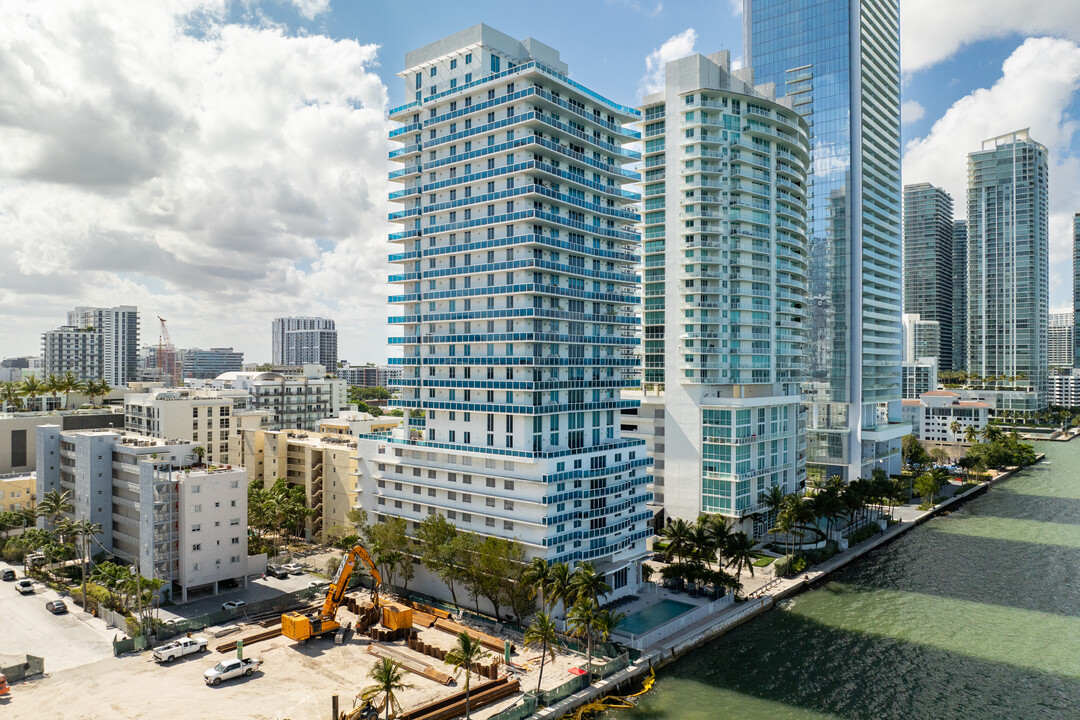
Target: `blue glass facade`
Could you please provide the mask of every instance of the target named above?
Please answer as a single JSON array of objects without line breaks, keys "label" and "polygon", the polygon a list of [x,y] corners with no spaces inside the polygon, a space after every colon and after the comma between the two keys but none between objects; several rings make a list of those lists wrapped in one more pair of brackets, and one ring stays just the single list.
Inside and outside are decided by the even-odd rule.
[{"label": "blue glass facade", "polygon": [[[778,95],[788,96],[810,125],[812,149],[810,244],[809,375],[805,393],[814,401],[809,418],[809,461],[823,473],[851,477],[868,474],[875,464],[892,469],[897,460],[900,409],[901,313],[899,87],[899,25],[897,0],[744,0],[745,57],[757,83],[775,82]],[[880,433],[881,426],[896,424],[896,433]]]}]

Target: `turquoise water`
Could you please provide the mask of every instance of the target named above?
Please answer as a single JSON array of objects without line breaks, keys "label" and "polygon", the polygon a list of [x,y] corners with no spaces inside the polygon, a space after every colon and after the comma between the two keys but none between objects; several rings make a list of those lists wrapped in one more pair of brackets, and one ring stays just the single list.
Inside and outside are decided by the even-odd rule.
[{"label": "turquoise water", "polygon": [[653,690],[639,699],[635,710],[608,712],[608,720],[739,718],[743,720],[985,720],[1074,720],[1080,713],[1080,440],[1067,443],[1036,443],[1048,460],[1011,478],[957,510],[931,520],[831,575],[828,583],[783,602],[778,607],[659,670]]},{"label": "turquoise water", "polygon": [[693,609],[697,606],[668,599],[665,599],[656,604],[627,616],[618,628],[621,633],[628,633],[632,635],[640,635],[688,611]]}]

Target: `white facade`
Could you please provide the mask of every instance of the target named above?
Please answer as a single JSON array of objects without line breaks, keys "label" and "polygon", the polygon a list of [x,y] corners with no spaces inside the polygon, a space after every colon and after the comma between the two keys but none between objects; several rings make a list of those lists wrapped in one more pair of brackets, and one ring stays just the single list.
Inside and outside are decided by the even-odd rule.
[{"label": "white facade", "polygon": [[136,306],[120,306],[112,308],[80,307],[68,312],[67,324],[55,330],[42,333],[42,354],[45,375],[61,375],[71,371],[81,380],[104,380],[113,387],[120,387],[138,378],[139,322]]},{"label": "white facade", "polygon": [[938,377],[938,357],[922,357],[914,361],[904,361],[902,365],[902,391],[903,399],[916,399],[923,394],[937,389]]},{"label": "white facade", "polygon": [[336,325],[334,320],[315,317],[287,317],[274,319],[272,326],[272,356],[274,365],[291,365],[320,364],[332,371],[337,367],[338,354]]},{"label": "white facade", "polygon": [[216,593],[218,581],[245,578],[247,566],[247,499],[246,472],[243,468],[221,469],[194,468],[196,443],[170,443],[146,436],[104,430],[64,431],[56,425],[40,427],[37,434],[37,497],[52,490],[73,492],[74,511],[68,517],[100,523],[103,529],[97,540],[108,552],[126,561],[137,563],[143,576],[169,581],[184,601],[191,588],[211,586]]},{"label": "white facade", "polygon": [[939,321],[923,320],[919,314],[906,313],[902,316],[903,338],[903,362],[914,362],[929,357],[938,358],[940,350],[940,325]]},{"label": "white facade", "polygon": [[1080,406],[1080,371],[1073,370],[1067,374],[1051,374],[1048,379],[1048,403],[1052,405],[1076,408]]},{"label": "white facade", "polygon": [[[949,391],[933,391],[923,394],[917,399],[903,399],[904,418],[912,423],[914,435],[923,441],[953,443],[966,441],[967,427],[974,427],[978,432],[988,424],[992,404],[976,400],[964,400],[958,393]],[[955,432],[953,426],[954,421],[957,425]]]},{"label": "white facade", "polygon": [[402,144],[390,157],[404,166],[389,175],[402,188],[390,196],[401,208],[390,216],[403,230],[390,236],[399,273],[389,277],[400,293],[389,300],[399,311],[390,321],[402,334],[390,341],[403,349],[400,408],[425,411],[424,419],[406,419],[405,427],[360,453],[361,500],[370,512],[418,521],[437,511],[470,531],[521,540],[528,554],[556,562],[593,561],[619,596],[637,589],[649,526],[645,443],[620,438],[618,412],[636,403],[618,398],[634,362],[620,351],[637,343],[621,329],[636,324],[638,236],[633,230],[635,194],[624,188],[639,176],[624,167],[640,157],[625,147],[640,136],[624,127],[638,112],[610,101],[570,79],[557,51],[531,38],[520,41],[481,24],[408,53],[403,73],[411,102],[389,113],[400,124],[390,138]]},{"label": "white facade", "polygon": [[1053,313],[1049,314],[1048,337],[1048,367],[1071,368],[1074,364],[1074,315],[1071,311],[1062,313]]},{"label": "white facade", "polygon": [[225,390],[241,390],[248,394],[246,409],[265,411],[268,419],[262,424],[262,429],[277,430],[293,428],[297,429],[316,430],[319,422],[325,418],[336,417],[347,405],[348,384],[343,378],[323,378],[320,365],[318,372],[308,371],[312,366],[305,366],[305,373],[301,375],[286,375],[274,372],[237,372],[225,373],[212,380],[191,379],[186,383],[190,388]]},{"label": "white facade", "polygon": [[[667,63],[665,91],[644,97],[645,172],[644,197],[646,343],[662,332],[664,376],[664,508],[667,517],[693,520],[703,513],[719,513],[738,521],[759,510],[759,497],[774,485],[792,493],[805,485],[806,441],[800,384],[805,378],[807,283],[806,184],[809,161],[808,127],[789,102],[775,102],[771,87],[754,88],[750,71],[730,72],[728,52],[707,56],[695,55]],[[664,318],[652,318],[651,298],[664,297]],[[651,380],[655,361],[644,369]]]}]

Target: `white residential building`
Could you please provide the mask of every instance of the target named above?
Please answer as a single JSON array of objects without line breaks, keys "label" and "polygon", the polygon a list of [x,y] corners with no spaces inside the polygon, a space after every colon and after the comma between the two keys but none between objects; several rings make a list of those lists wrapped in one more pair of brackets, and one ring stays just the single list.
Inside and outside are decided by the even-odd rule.
[{"label": "white residential building", "polygon": [[315,430],[321,420],[339,415],[347,406],[347,383],[345,379],[324,377],[323,367],[319,365],[304,366],[302,374],[296,375],[273,372],[235,372],[225,373],[211,380],[192,379],[187,382],[188,387],[223,390],[242,390],[248,394],[246,408],[250,410],[261,410],[268,413],[268,418],[261,428],[270,430],[293,429]]},{"label": "white residential building", "polygon": [[150,437],[107,430],[62,431],[58,425],[39,427],[37,435],[37,497],[53,490],[73,493],[74,510],[68,518],[89,520],[103,525],[97,540],[108,553],[138,565],[143,577],[157,578],[172,584],[172,595],[186,602],[188,590],[210,586],[216,594],[220,580],[245,578],[247,569],[247,472],[242,468],[218,469],[196,468],[195,443],[170,443]]},{"label": "white residential building", "polygon": [[426,418],[406,418],[404,428],[360,451],[361,502],[377,516],[397,515],[414,523],[437,511],[469,531],[521,540],[529,556],[564,562],[593,561],[619,597],[637,589],[649,534],[646,444],[620,437],[619,413],[637,402],[618,398],[635,363],[621,352],[637,343],[621,331],[637,323],[639,236],[634,230],[636,194],[626,188],[640,176],[625,167],[640,158],[625,146],[639,139],[639,133],[623,127],[639,115],[572,80],[557,51],[533,39],[518,40],[480,24],[407,54],[403,77],[412,101],[390,111],[392,140],[401,144],[390,157],[404,166],[389,175],[402,188],[390,195],[401,209],[390,216],[403,227],[388,238],[396,247],[391,259],[401,271],[389,279],[401,292],[389,299],[400,311],[389,321],[402,332],[390,341],[403,349],[400,408],[425,411]]},{"label": "white residential building", "polygon": [[1048,367],[1072,368],[1074,364],[1074,312],[1063,312],[1049,314],[1048,335]]},{"label": "white residential building", "polygon": [[275,365],[291,365],[320,364],[332,372],[336,369],[338,358],[337,333],[334,320],[315,317],[286,317],[273,319],[272,328],[272,360]]},{"label": "white residential building", "polygon": [[80,307],[68,312],[67,324],[55,330],[44,332],[42,338],[42,356],[44,364],[44,375],[61,375],[71,371],[80,380],[104,380],[113,387],[120,387],[137,379],[139,352],[139,318],[136,306],[120,306],[111,308]]},{"label": "white residential building", "polygon": [[[978,432],[988,424],[992,404],[979,400],[966,400],[956,392],[944,390],[936,390],[922,394],[918,399],[906,399],[902,400],[905,420],[912,423],[913,434],[921,440],[931,442],[965,442],[968,427],[974,427]],[[958,423],[955,432],[952,426],[953,422]]]},{"label": "white residential building", "polygon": [[1076,408],[1080,407],[1080,370],[1071,369],[1067,372],[1051,374],[1048,378],[1048,401],[1050,405]]},{"label": "white residential building", "polygon": [[902,316],[903,338],[903,362],[913,362],[928,357],[938,358],[940,350],[940,325],[939,321],[923,320],[918,313],[906,313]]},{"label": "white residential building", "polygon": [[720,513],[738,522],[759,510],[759,497],[775,485],[790,494],[805,485],[806,435],[800,383],[806,378],[807,248],[806,183],[809,164],[808,126],[788,101],[775,101],[771,86],[754,87],[750,70],[731,72],[727,51],[708,56],[694,55],[667,63],[665,90],[643,98],[644,184],[646,390],[651,387],[662,362],[665,418],[663,504],[667,518],[695,519],[702,513]]},{"label": "white residential building", "polygon": [[938,377],[938,357],[922,357],[914,361],[905,360],[902,364],[902,393],[903,399],[916,399],[923,394],[937,389]]}]

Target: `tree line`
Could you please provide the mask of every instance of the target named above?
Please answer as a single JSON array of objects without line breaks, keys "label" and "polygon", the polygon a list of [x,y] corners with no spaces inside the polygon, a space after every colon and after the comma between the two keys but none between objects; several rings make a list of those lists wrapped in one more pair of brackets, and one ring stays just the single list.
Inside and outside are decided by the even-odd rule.
[{"label": "tree line", "polygon": [[49,395],[55,399],[62,393],[65,397],[64,408],[70,410],[70,394],[75,393],[89,397],[96,408],[95,398],[103,400],[113,389],[104,379],[80,381],[72,372],[67,372],[62,375],[51,375],[43,379],[31,376],[19,381],[11,381],[0,383],[0,403],[10,409],[23,409],[25,398],[32,403],[37,397]]}]

